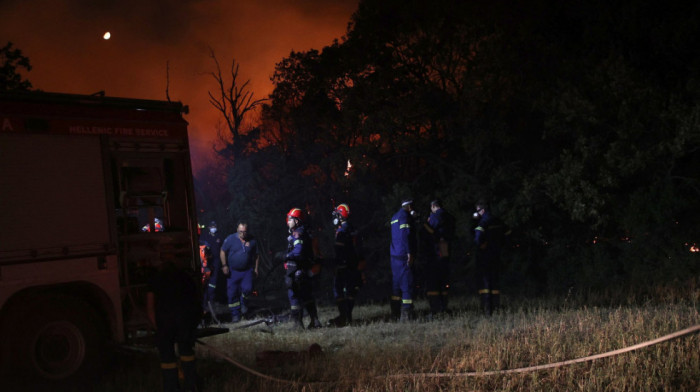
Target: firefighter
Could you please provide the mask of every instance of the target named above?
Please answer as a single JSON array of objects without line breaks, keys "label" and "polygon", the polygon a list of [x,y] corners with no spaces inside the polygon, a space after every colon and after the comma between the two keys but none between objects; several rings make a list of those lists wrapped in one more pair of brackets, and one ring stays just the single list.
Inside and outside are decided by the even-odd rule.
[{"label": "firefighter", "polygon": [[453,228],[451,215],[443,209],[441,201],[437,199],[432,201],[430,205],[431,213],[424,226],[426,231],[430,235],[431,243],[431,251],[426,268],[426,282],[427,296],[432,317],[447,310],[447,305],[449,285],[449,242],[452,236]]},{"label": "firefighter", "polygon": [[477,287],[481,302],[481,307],[485,314],[490,315],[497,309],[500,304],[500,294],[499,273],[500,255],[505,235],[503,224],[496,218],[492,215],[486,202],[480,201],[475,205],[476,211],[473,216],[479,220],[475,230],[474,239],[476,250]]},{"label": "firefighter", "polygon": [[413,308],[414,274],[413,270],[417,244],[413,215],[415,215],[412,205],[412,200],[404,200],[399,210],[392,216],[390,224],[391,228],[391,244],[390,249],[392,277],[391,315],[392,319],[404,322],[413,318]]},{"label": "firefighter", "polygon": [[[157,218],[154,218],[154,222],[155,232],[162,232],[164,231],[164,227],[161,219]],[[141,230],[143,232],[150,232],[152,231],[150,223],[148,223],[142,227]]]},{"label": "firefighter", "polygon": [[310,237],[304,226],[304,216],[302,210],[298,208],[293,208],[287,213],[288,241],[287,252],[285,256],[285,282],[290,303],[290,314],[297,327],[303,328],[303,316],[305,308],[310,318],[309,329],[322,327],[318,317],[316,304],[312,294],[312,287],[311,280],[313,261],[313,251]]},{"label": "firefighter", "polygon": [[[207,288],[212,275],[211,266],[211,248],[207,242],[203,244],[200,243],[199,248],[199,252],[201,267],[202,287]],[[203,292],[203,301],[204,313],[205,315],[209,312],[207,308],[210,300],[208,297],[208,290],[204,289]]]},{"label": "firefighter", "polygon": [[348,221],[350,211],[348,204],[339,204],[333,212],[333,223],[336,228],[334,248],[335,252],[335,269],[333,290],[339,312],[339,316],[328,321],[329,326],[344,327],[352,322],[352,312],[354,305],[355,297],[361,285],[361,273],[358,268],[358,257],[355,246],[355,234],[353,228]]},{"label": "firefighter", "polygon": [[207,245],[210,247],[211,255],[211,260],[209,260],[209,267],[211,271],[211,275],[207,286],[203,288],[204,290],[204,298],[208,302],[204,303],[208,306],[211,302],[212,306],[216,302],[217,286],[225,281],[225,276],[228,275],[228,271],[223,271],[220,258],[220,251],[223,241],[222,236],[218,233],[217,224],[215,221],[211,221],[207,229],[200,237],[200,245]]},{"label": "firefighter", "polygon": [[253,288],[253,280],[258,275],[259,257],[257,250],[257,241],[248,231],[248,224],[245,222],[240,222],[237,227],[237,232],[228,236],[221,247],[220,256],[223,270],[228,271],[227,284],[228,305],[234,323],[239,322],[246,312],[247,307],[245,302],[247,296],[250,296]]},{"label": "firefighter", "polygon": [[[202,311],[198,288],[194,278],[178,267],[172,262],[164,262],[157,273],[151,278],[147,295],[147,311],[149,319],[155,331],[156,345],[159,353],[163,386],[163,390],[167,392],[184,390],[189,391],[197,391],[197,382],[194,347],[197,327],[201,319]],[[184,379],[183,390],[179,386],[178,358]],[[175,345],[177,345],[178,356],[176,354]]]}]

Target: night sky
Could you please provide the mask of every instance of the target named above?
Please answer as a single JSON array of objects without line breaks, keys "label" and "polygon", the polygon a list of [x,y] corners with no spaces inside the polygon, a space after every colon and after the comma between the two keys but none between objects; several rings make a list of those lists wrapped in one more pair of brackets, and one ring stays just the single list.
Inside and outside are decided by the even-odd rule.
[{"label": "night sky", "polygon": [[[224,74],[228,75],[232,58],[240,63],[239,82],[250,80],[250,89],[256,98],[265,98],[273,90],[270,80],[275,64],[294,51],[319,50],[345,35],[347,25],[357,5],[357,0],[68,0],[1,0],[0,5],[0,45],[11,42],[29,58],[33,68],[25,77],[31,81],[34,88],[50,92],[89,94],[104,90],[107,96],[166,100],[167,70],[169,64],[169,94],[171,99],[189,105],[190,113],[186,117],[190,124],[193,167],[196,173],[211,155],[219,115],[208,102],[207,90],[215,91],[215,84],[209,72],[215,70],[208,49],[214,49]],[[107,30],[112,34],[108,41],[102,37]]]}]

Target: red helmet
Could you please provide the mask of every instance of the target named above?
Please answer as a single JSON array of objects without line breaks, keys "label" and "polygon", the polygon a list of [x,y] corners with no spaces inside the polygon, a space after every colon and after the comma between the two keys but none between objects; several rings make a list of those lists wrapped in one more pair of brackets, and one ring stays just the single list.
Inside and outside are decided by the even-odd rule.
[{"label": "red helmet", "polygon": [[341,204],[336,207],[336,211],[341,215],[343,219],[347,219],[349,215],[350,211],[349,212],[349,207],[347,204],[343,203],[344,204]]},{"label": "red helmet", "polygon": [[293,208],[288,212],[287,216],[287,220],[291,217],[295,218],[300,221],[303,221],[303,213],[301,209],[297,208]]}]

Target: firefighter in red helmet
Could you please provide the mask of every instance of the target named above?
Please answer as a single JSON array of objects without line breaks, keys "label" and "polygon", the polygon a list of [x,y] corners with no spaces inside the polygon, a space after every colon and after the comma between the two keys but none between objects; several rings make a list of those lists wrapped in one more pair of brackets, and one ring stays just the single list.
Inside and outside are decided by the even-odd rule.
[{"label": "firefighter in red helmet", "polygon": [[333,290],[339,312],[339,316],[333,319],[329,320],[328,325],[333,326],[342,327],[352,322],[352,312],[356,295],[361,285],[361,273],[358,268],[358,257],[355,245],[356,232],[348,221],[350,210],[348,204],[339,204],[333,212],[333,223],[336,229],[334,246],[335,254],[335,269]]},{"label": "firefighter in red helmet", "polygon": [[312,295],[311,274],[311,269],[313,265],[313,252],[311,239],[304,225],[304,214],[300,208],[292,208],[287,215],[288,238],[287,236],[288,245],[285,257],[285,283],[288,293],[291,317],[296,325],[303,328],[303,312],[305,308],[310,318],[309,329],[321,327],[315,301]]}]

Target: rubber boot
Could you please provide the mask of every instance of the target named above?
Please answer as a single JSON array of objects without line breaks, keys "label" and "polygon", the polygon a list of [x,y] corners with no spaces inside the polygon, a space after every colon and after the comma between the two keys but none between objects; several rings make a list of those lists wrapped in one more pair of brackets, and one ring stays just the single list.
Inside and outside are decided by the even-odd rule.
[{"label": "rubber boot", "polygon": [[408,322],[412,320],[412,313],[410,308],[402,307],[401,309],[399,322],[403,323]]},{"label": "rubber boot", "polygon": [[401,300],[396,300],[392,299],[390,302],[391,312],[391,318],[393,321],[397,321],[400,319],[401,311],[401,304],[402,306]]},{"label": "rubber boot", "polygon": [[347,305],[346,300],[340,298],[337,302],[337,307],[339,312],[339,316],[328,321],[328,326],[340,327],[344,327],[347,323]]},{"label": "rubber boot", "polygon": [[295,310],[291,311],[290,316],[295,328],[300,329],[304,329],[303,320],[303,312],[300,308],[299,310]]},{"label": "rubber boot", "polygon": [[167,369],[161,368],[163,387],[163,392],[179,392],[180,389],[178,375],[178,367],[170,368]]},{"label": "rubber boot", "polygon": [[236,314],[232,313],[231,318],[231,322],[233,323],[237,323],[241,321],[241,316],[240,314]]},{"label": "rubber boot", "polygon": [[441,299],[441,312],[447,312],[448,308],[448,294],[447,292],[443,292],[440,297]]},{"label": "rubber boot", "polygon": [[187,392],[194,392],[198,390],[197,385],[197,379],[195,363],[194,356],[189,357],[181,357],[181,362],[182,372],[184,376],[183,389]]},{"label": "rubber boot", "polygon": [[480,293],[481,304],[482,310],[485,315],[490,316],[492,315],[493,311],[490,295],[489,293],[482,293],[481,295]]},{"label": "rubber boot", "polygon": [[442,310],[441,301],[441,299],[439,295],[430,295],[429,294],[428,299],[431,315],[433,317],[437,316]]},{"label": "rubber boot", "polygon": [[354,306],[354,299],[348,299],[346,302],[346,322],[348,325],[352,324],[352,313]]},{"label": "rubber boot", "polygon": [[310,317],[310,321],[308,327],[306,328],[311,329],[321,328],[322,326],[318,318],[317,312],[317,308],[315,302],[310,302],[306,307],[306,309]]},{"label": "rubber boot", "polygon": [[247,300],[245,295],[241,295],[240,300],[241,305],[240,309],[241,317],[245,319],[247,317],[248,309],[247,304]]},{"label": "rubber boot", "polygon": [[492,311],[496,311],[499,309],[500,305],[500,293],[495,290],[491,293],[491,299]]}]

